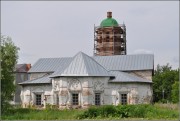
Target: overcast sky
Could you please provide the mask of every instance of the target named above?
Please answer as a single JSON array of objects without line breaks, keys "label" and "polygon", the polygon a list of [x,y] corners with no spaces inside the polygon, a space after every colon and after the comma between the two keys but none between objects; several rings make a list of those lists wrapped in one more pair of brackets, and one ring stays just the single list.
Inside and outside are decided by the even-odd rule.
[{"label": "overcast sky", "polygon": [[71,1],[37,1],[39,2],[31,1],[26,2],[18,1],[14,2],[10,1],[1,1],[1,34],[10,36],[15,44],[20,47],[18,63],[29,63],[34,64],[39,58],[62,57],[73,57],[77,52],[81,51],[91,56],[93,55],[94,33],[94,23],[96,26],[100,25],[101,21],[106,18],[107,11],[112,11],[113,18],[117,20],[119,24],[125,23],[127,35],[127,54],[154,53],[155,68],[157,64],[163,65],[169,63],[175,68],[179,67],[179,2],[171,1],[158,2],[156,1],[131,1],[125,2],[127,1],[99,2],[91,1],[86,2],[78,1],[73,2]]}]

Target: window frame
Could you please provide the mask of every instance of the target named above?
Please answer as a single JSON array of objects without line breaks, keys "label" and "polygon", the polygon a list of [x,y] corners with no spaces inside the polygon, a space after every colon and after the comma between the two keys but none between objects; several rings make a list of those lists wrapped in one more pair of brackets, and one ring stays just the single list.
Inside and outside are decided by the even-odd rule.
[{"label": "window frame", "polygon": [[36,105],[40,106],[41,104],[42,106],[42,95],[40,94],[36,94]]},{"label": "window frame", "polygon": [[71,97],[72,95],[72,99],[71,102],[72,100],[72,105],[76,106],[79,105],[79,93],[72,93]]},{"label": "window frame", "polygon": [[56,105],[59,105],[59,94],[56,94]]},{"label": "window frame", "polygon": [[126,93],[121,93],[121,95],[120,93],[121,97],[120,101],[121,99],[121,105],[127,105],[128,103],[128,94]]},{"label": "window frame", "polygon": [[95,101],[94,99],[95,102],[94,102],[96,106],[100,106],[101,104],[101,93],[99,92],[95,92],[95,99],[94,97]]}]

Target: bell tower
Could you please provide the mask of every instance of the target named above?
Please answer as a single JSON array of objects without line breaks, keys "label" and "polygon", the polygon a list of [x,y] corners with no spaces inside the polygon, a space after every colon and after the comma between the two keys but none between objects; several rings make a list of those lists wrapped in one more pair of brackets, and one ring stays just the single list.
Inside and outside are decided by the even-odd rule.
[{"label": "bell tower", "polygon": [[100,26],[94,26],[94,55],[101,56],[119,55],[126,55],[127,51],[126,50],[126,28],[125,24],[118,24],[118,22],[113,18],[112,17],[112,12],[107,12],[107,18],[105,19],[101,22]]}]

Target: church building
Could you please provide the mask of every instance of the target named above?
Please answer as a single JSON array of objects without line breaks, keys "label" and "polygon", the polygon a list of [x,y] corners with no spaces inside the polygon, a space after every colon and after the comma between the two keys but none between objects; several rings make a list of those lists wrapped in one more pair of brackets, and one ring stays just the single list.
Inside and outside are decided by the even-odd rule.
[{"label": "church building", "polygon": [[120,25],[112,16],[112,12],[107,12],[107,18],[102,21],[100,25],[94,28],[94,56],[89,56],[83,52],[79,52],[72,57],[48,58],[40,58],[32,67],[28,72],[29,76],[29,79],[20,83],[21,87],[21,95],[20,93],[22,107],[32,106],[40,108],[44,108],[48,105],[52,105],[61,109],[68,108],[87,108],[93,105],[115,105],[138,104],[148,104],[152,102],[152,97],[153,93],[152,88],[152,78],[154,67],[154,55],[150,54],[127,55],[126,40],[126,28],[124,24]]}]

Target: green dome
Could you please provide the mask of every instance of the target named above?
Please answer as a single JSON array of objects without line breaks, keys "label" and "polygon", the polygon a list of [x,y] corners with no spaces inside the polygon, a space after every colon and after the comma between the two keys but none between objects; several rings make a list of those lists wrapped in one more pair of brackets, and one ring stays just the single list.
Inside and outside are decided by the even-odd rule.
[{"label": "green dome", "polygon": [[114,26],[118,26],[118,23],[115,19],[111,18],[107,18],[103,20],[100,25],[101,27],[105,27]]}]

